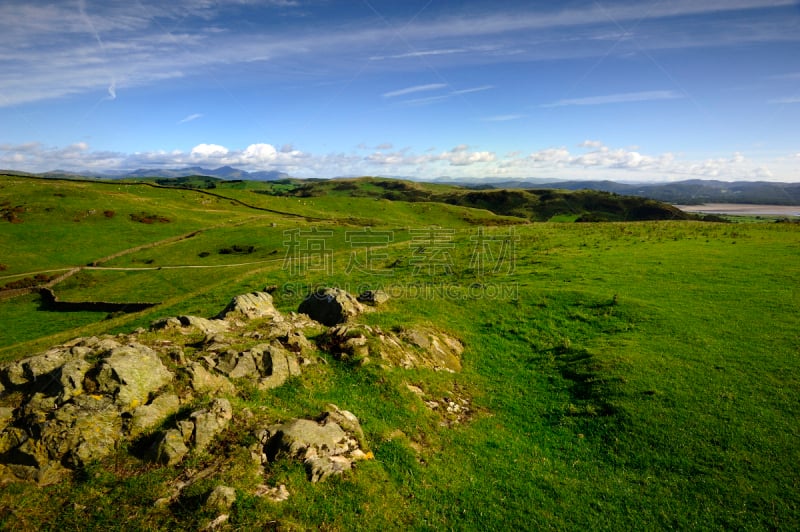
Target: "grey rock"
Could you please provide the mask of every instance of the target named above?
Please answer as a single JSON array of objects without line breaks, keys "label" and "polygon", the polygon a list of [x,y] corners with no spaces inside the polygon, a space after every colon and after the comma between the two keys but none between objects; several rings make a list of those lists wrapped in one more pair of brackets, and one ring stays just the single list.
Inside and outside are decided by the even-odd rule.
[{"label": "grey rock", "polygon": [[82,467],[113,452],[121,436],[122,420],[118,410],[110,398],[103,396],[81,395],[54,411],[47,421],[38,428],[41,433],[40,443],[47,449],[49,457],[54,460],[60,460],[73,467]]},{"label": "grey rock", "polygon": [[133,412],[128,427],[128,432],[131,437],[135,437],[141,434],[163,422],[167,417],[177,412],[180,406],[180,401],[177,395],[171,394],[157,396],[150,404],[137,407]]},{"label": "grey rock", "polygon": [[216,486],[211,492],[207,498],[205,504],[206,508],[207,508],[219,511],[227,511],[232,507],[236,500],[236,491],[234,488],[225,486]]},{"label": "grey rock", "polygon": [[310,357],[314,350],[314,347],[311,343],[301,331],[292,331],[280,339],[281,343],[290,351],[295,353],[305,358]]},{"label": "grey rock", "polygon": [[181,322],[178,318],[174,317],[166,317],[164,318],[160,318],[152,322],[149,328],[154,331],[158,330],[174,328],[181,328]]},{"label": "grey rock", "polygon": [[313,456],[336,454],[343,454],[350,450],[347,443],[348,437],[344,430],[335,423],[321,424],[313,420],[303,419],[296,419],[270,429],[272,436],[265,445],[265,453],[269,461],[273,461],[283,456],[304,459]]},{"label": "grey rock", "polygon": [[327,326],[332,326],[346,321],[364,311],[364,309],[354,296],[338,288],[320,288],[307,296],[299,306],[298,311]]},{"label": "grey rock", "polygon": [[339,359],[363,363],[366,357],[379,357],[390,365],[408,369],[415,368],[424,368],[454,372],[461,370],[461,355],[464,348],[459,341],[441,332],[426,328],[408,329],[397,333],[384,331],[375,326],[342,324],[331,328],[319,339],[320,347],[328,351]]},{"label": "grey rock", "polygon": [[70,348],[70,352],[73,356],[77,358],[84,357],[92,353],[92,349],[88,347],[76,345]]},{"label": "grey rock", "polygon": [[200,532],[211,532],[220,529],[229,521],[230,515],[228,514],[221,514],[211,521],[205,526],[200,529]]},{"label": "grey rock", "polygon": [[199,450],[205,449],[211,442],[215,436],[225,429],[232,418],[232,407],[229,401],[223,398],[216,398],[211,404],[209,408],[194,412],[189,416],[194,422],[194,429],[193,438],[195,447]]},{"label": "grey rock", "polygon": [[5,454],[13,449],[18,447],[29,438],[28,434],[23,429],[16,427],[10,427],[0,432],[0,454]]},{"label": "grey rock", "polygon": [[352,460],[342,456],[322,456],[324,457],[310,458],[304,461],[309,479],[313,482],[319,482],[334,474],[339,474],[352,469]]},{"label": "grey rock", "polygon": [[15,388],[23,386],[28,383],[28,381],[23,368],[23,361],[17,361],[0,366],[0,382],[3,382],[12,388]]},{"label": "grey rock", "polygon": [[179,370],[184,372],[188,375],[191,388],[197,393],[219,394],[233,394],[235,391],[235,387],[228,379],[221,375],[216,375],[209,372],[201,363],[193,362],[186,367]]},{"label": "grey rock", "polygon": [[177,429],[180,433],[183,439],[184,443],[189,444],[191,443],[195,425],[192,420],[187,419],[176,422]]},{"label": "grey rock", "polygon": [[282,502],[286,500],[291,496],[285,485],[281,484],[277,487],[271,487],[264,484],[257,486],[254,494],[258,497],[265,497],[275,502]]},{"label": "grey rock", "polygon": [[34,356],[21,361],[22,367],[26,380],[32,383],[45,376],[52,373],[58,368],[64,365],[72,356],[69,349],[64,349],[54,348],[40,355]]},{"label": "grey rock", "polygon": [[[363,442],[363,435],[358,420],[349,412],[340,409],[334,405],[329,405],[327,412],[322,415],[318,421],[303,419],[295,419],[282,424],[269,427],[257,435],[263,446],[261,455],[269,462],[285,457],[303,460],[310,480],[316,482],[324,479],[333,474],[339,474],[351,469],[353,460],[364,459],[367,455],[359,448],[359,437]],[[335,418],[341,419],[349,429],[345,429],[336,422]]]},{"label": "grey rock", "polygon": [[390,299],[389,295],[385,291],[381,290],[368,290],[361,293],[357,298],[359,302],[372,306],[377,306],[381,305]]},{"label": "grey rock", "polygon": [[267,318],[268,317],[278,320],[283,319],[279,311],[274,307],[272,297],[269,293],[263,292],[255,292],[236,296],[222,312],[216,317],[219,319],[228,319],[236,317],[247,319]]},{"label": "grey rock", "polygon": [[183,350],[178,347],[172,347],[167,350],[167,354],[172,362],[177,366],[181,367],[187,365],[188,361]]},{"label": "grey rock", "polygon": [[69,361],[62,366],[58,380],[59,387],[58,396],[58,403],[62,404],[68,401],[72,398],[83,393],[83,385],[86,374],[93,366],[83,358],[78,358]]},{"label": "grey rock", "polygon": [[180,431],[176,429],[171,429],[162,433],[150,449],[149,458],[154,462],[168,466],[172,466],[178,463],[188,454],[189,450],[185,443],[182,435]]},{"label": "grey rock", "polygon": [[363,430],[357,417],[352,413],[346,410],[339,409],[335,404],[328,404],[325,411],[319,418],[319,423],[327,424],[332,422],[338,425],[347,432],[354,436],[361,447],[366,447],[366,441]]},{"label": "grey rock", "polygon": [[425,351],[425,363],[434,369],[438,369],[456,372],[461,370],[461,355],[463,352],[463,346],[460,341],[441,332],[428,329],[409,329],[400,334],[400,338],[409,342],[413,345]]},{"label": "grey rock", "polygon": [[121,344],[115,340],[109,337],[105,337],[97,340],[90,345],[86,346],[91,347],[94,352],[100,355],[105,355],[111,353],[115,349],[121,347]]},{"label": "grey rock", "polygon": [[229,375],[230,378],[247,378],[245,377],[258,378],[259,372],[255,360],[252,354],[248,352],[240,354],[237,358],[236,365],[232,372]]},{"label": "grey rock", "polygon": [[251,353],[257,362],[260,371],[263,376],[260,380],[258,384],[261,389],[271,389],[280,386],[291,376],[295,376],[300,374],[300,368],[295,356],[284,349],[275,345],[261,344],[251,349]]},{"label": "grey rock", "polygon": [[[0,407],[0,433],[11,423],[15,409],[11,407]],[[4,451],[0,451],[1,454]]]},{"label": "grey rock", "polygon": [[214,335],[228,331],[229,327],[229,323],[227,321],[216,319],[209,319],[193,316],[180,316],[178,319],[183,327],[192,327],[207,335]]},{"label": "grey rock", "polygon": [[123,411],[131,411],[137,407],[147,403],[150,395],[171,381],[173,377],[172,373],[168,371],[154,351],[148,347],[140,344],[132,344],[114,349],[108,357],[102,361],[99,370],[95,379],[100,392],[113,394],[117,403]]}]

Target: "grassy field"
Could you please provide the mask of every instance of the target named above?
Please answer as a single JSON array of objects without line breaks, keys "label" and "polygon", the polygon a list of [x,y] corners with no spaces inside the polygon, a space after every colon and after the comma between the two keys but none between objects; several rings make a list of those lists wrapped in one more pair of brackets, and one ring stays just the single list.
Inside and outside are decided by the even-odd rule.
[{"label": "grassy field", "polygon": [[[28,206],[21,223],[0,222],[0,262],[8,266],[1,276],[80,265],[135,246],[203,229],[192,238],[128,253],[101,265],[107,268],[147,268],[84,270],[54,288],[64,300],[158,301],[162,304],[142,313],[109,317],[92,313],[60,314],[41,310],[35,294],[0,302],[0,359],[15,359],[73,336],[132,330],[158,317],[186,313],[213,316],[236,294],[277,284],[276,303],[284,311],[295,310],[310,285],[386,288],[395,296],[382,311],[362,316],[363,321],[385,327],[428,324],[449,332],[465,342],[464,370],[457,374],[351,366],[330,358],[272,392],[247,391],[233,401],[271,420],[318,413],[330,401],[358,415],[375,458],[348,475],[318,484],[307,483],[302,465],[281,461],[261,478],[236,446],[253,440],[238,419],[224,441],[183,467],[199,467],[223,456],[235,463],[218,478],[194,484],[172,509],[152,507],[181,469],[146,466],[124,452],[77,475],[73,481],[45,488],[11,483],[0,492],[0,526],[10,529],[196,529],[216,516],[201,507],[204,495],[220,482],[238,489],[229,523],[235,531],[267,528],[344,530],[679,529],[795,530],[800,522],[800,281],[800,225],[679,221],[604,223],[527,223],[476,209],[345,196],[313,198],[277,197],[218,185],[214,191],[261,207],[326,219],[322,222],[261,212],[195,192],[124,186],[54,183],[1,180],[0,199]],[[292,271],[287,264],[286,230],[323,231],[330,265],[315,271]],[[392,234],[367,272],[351,268],[355,250],[351,238],[368,218],[372,230]],[[468,399],[472,414],[460,423],[448,424],[406,386],[420,386],[430,397]],[[293,496],[279,505],[251,495],[254,485],[286,483]],[[425,227],[443,227],[438,243],[447,260],[423,262],[434,243]],[[145,211],[171,218],[169,223],[141,224],[128,215]],[[74,215],[94,209],[101,213],[72,222]],[[493,253],[476,262],[476,250],[492,248]],[[505,241],[511,246],[503,256],[496,246]],[[102,210],[115,209],[116,217],[104,219]],[[219,253],[236,245],[245,252]]]}]

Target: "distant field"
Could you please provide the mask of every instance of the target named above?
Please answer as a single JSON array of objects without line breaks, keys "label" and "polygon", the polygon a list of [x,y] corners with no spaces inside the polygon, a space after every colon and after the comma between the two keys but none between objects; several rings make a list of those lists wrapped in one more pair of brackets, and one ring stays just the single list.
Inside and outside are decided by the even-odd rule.
[{"label": "distant field", "polygon": [[[282,311],[294,310],[312,285],[388,288],[395,296],[384,309],[359,319],[386,328],[423,324],[448,331],[465,342],[464,371],[455,374],[348,366],[321,352],[325,361],[278,390],[237,396],[236,406],[276,418],[299,412],[315,412],[331,401],[359,416],[376,458],[347,475],[318,484],[306,483],[302,465],[282,462],[257,481],[290,486],[291,498],[279,505],[249,495],[256,480],[234,468],[222,480],[241,494],[229,518],[232,529],[263,529],[275,521],[297,529],[523,530],[553,529],[622,530],[683,529],[794,530],[800,522],[800,286],[800,224],[675,221],[577,223],[565,213],[556,222],[533,222],[462,206],[358,197],[375,190],[343,187],[340,197],[278,197],[218,186],[214,191],[258,206],[302,215],[291,217],[257,210],[195,192],[125,186],[53,184],[0,180],[0,201],[26,205],[19,224],[0,221],[0,278],[48,268],[79,266],[114,253],[198,230],[193,237],[133,251],[81,272],[54,287],[64,300],[159,301],[159,306],[136,314],[56,313],[42,309],[36,294],[0,301],[0,360],[17,359],[75,336],[129,331],[158,317],[182,314],[215,315],[233,295],[276,285],[275,302]],[[126,528],[162,530],[200,528],[203,524],[202,496],[212,483],[199,484],[177,511],[153,508],[164,482],[177,478],[181,471],[111,458],[69,483],[43,488],[17,483],[0,491],[0,527],[36,529]],[[406,385],[469,397],[475,413],[468,421],[447,428]],[[291,231],[320,235],[330,263],[325,268],[292,268]],[[367,268],[353,268],[354,260],[365,260],[364,248],[353,247],[353,234],[364,236],[367,228],[383,235],[376,246],[379,257]],[[130,217],[143,211],[167,217],[171,222],[146,224]],[[231,434],[231,444],[248,444],[251,434]],[[431,247],[447,256],[431,268]],[[114,209],[114,218],[83,213]],[[431,227],[441,229],[438,243],[430,238]]]}]

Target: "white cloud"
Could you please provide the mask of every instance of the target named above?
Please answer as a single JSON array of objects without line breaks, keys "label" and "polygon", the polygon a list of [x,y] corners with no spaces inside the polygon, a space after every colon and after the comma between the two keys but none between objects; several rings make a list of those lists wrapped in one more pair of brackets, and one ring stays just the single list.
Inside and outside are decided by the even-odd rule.
[{"label": "white cloud", "polygon": [[436,83],[432,84],[417,85],[384,93],[382,96],[385,98],[392,98],[420,92],[431,91],[441,89],[447,86],[445,83]]},{"label": "white cloud", "polygon": [[791,96],[787,97],[779,98],[769,100],[768,103],[775,104],[791,104],[800,103],[800,96]]},{"label": "white cloud", "polygon": [[535,163],[556,163],[554,164],[569,162],[572,158],[571,153],[564,147],[559,148],[551,148],[540,150],[531,154],[528,158]]},{"label": "white cloud", "polygon": [[191,149],[191,156],[198,159],[211,158],[218,158],[226,155],[230,152],[226,147],[214,144],[200,144]]},{"label": "white cloud", "polygon": [[242,154],[242,159],[250,162],[254,165],[264,165],[272,163],[278,158],[278,152],[272,145],[260,143],[261,144],[253,144],[247,147]]},{"label": "white cloud", "polygon": [[463,143],[448,150],[416,152],[410,148],[374,150],[370,153],[343,153],[309,154],[287,145],[277,149],[273,144],[255,143],[243,149],[232,149],[216,144],[199,144],[188,152],[178,150],[126,153],[93,150],[86,142],[79,142],[62,148],[45,146],[38,143],[0,144],[0,168],[39,172],[57,169],[79,172],[128,171],[139,168],[179,168],[196,165],[211,167],[229,165],[249,171],[279,169],[297,177],[331,177],[339,175],[407,175],[426,179],[444,175],[455,177],[500,176],[516,177],[537,176],[568,180],[575,179],[603,179],[657,181],[697,178],[714,178],[728,180],[800,181],[797,169],[800,151],[775,160],[753,161],[741,153],[702,160],[692,160],[679,157],[671,152],[648,154],[638,150],[608,147],[596,140],[597,147],[581,153],[572,153],[565,147],[553,147],[536,150],[527,154],[512,152],[500,157],[492,151],[475,149]]},{"label": "white cloud", "polygon": [[578,146],[584,148],[599,148],[603,146],[603,142],[596,140],[591,140],[587,139],[580,143]]},{"label": "white cloud", "polygon": [[116,100],[117,96],[116,87],[116,79],[112,77],[111,81],[107,90],[108,94],[108,99],[114,101],[112,100]]},{"label": "white cloud", "polygon": [[179,121],[178,122],[179,125],[182,124],[196,120],[203,117],[205,115],[198,113],[194,113],[196,114],[191,114],[187,116]]},{"label": "white cloud", "polygon": [[620,103],[626,103],[647,101],[677,99],[686,97],[684,94],[671,90],[658,90],[654,91],[647,91],[624,93],[576,98],[564,99],[551,103],[541,105],[540,107],[549,108],[565,106],[600,105]]},{"label": "white cloud", "polygon": [[483,85],[479,86],[470,88],[455,90],[450,93],[450,94],[455,96],[460,95],[475,93],[489,90],[497,88],[493,85]]},{"label": "white cloud", "polygon": [[436,159],[447,162],[453,166],[468,166],[480,163],[489,163],[496,161],[496,154],[487,151],[477,152],[470,152],[468,146],[464,145],[460,145],[447,152],[442,153]]},{"label": "white cloud", "polygon": [[389,59],[398,59],[415,58],[435,56],[448,55],[467,52],[468,50],[460,48],[456,48],[452,49],[441,49],[417,51],[385,56],[374,56],[370,57],[370,60],[377,61]]}]

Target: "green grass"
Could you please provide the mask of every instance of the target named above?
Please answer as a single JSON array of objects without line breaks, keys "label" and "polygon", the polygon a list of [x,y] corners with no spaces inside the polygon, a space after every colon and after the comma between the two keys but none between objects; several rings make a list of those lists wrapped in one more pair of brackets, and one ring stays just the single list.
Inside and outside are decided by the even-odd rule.
[{"label": "green grass", "polygon": [[[361,529],[468,530],[519,529],[794,529],[800,520],[800,358],[800,263],[800,227],[794,224],[665,222],[516,225],[515,269],[493,273],[470,264],[477,227],[434,204],[391,203],[394,210],[376,210],[369,215],[396,234],[376,272],[346,273],[351,253],[345,232],[361,229],[346,222],[353,212],[342,198],[277,198],[254,194],[269,206],[309,214],[324,212],[344,223],[319,224],[267,215],[246,225],[223,225],[186,240],[125,255],[107,264],[118,267],[163,267],[147,271],[84,271],[62,285],[63,299],[102,298],[164,301],[155,309],[106,321],[87,315],[59,315],[37,310],[36,295],[0,302],[0,321],[14,324],[0,332],[1,358],[19,358],[69,336],[126,331],[160,316],[188,313],[212,316],[235,294],[277,283],[276,304],[285,311],[295,309],[307,284],[390,286],[404,289],[380,312],[364,315],[362,321],[383,327],[432,325],[464,340],[464,370],[457,374],[350,366],[322,354],[328,363],[312,366],[280,388],[269,392],[246,390],[234,400],[237,410],[246,407],[256,414],[254,421],[238,416],[222,442],[192,463],[199,468],[223,457],[232,464],[218,479],[192,486],[172,509],[153,509],[165,481],[177,477],[181,470],[146,466],[123,452],[70,482],[46,488],[18,484],[6,486],[0,496],[0,526],[8,528],[66,529],[199,528],[215,516],[202,509],[202,499],[217,482],[236,487],[240,496],[231,513],[232,529],[260,529],[279,521],[285,528],[341,530]],[[376,460],[362,463],[354,473],[316,485],[306,483],[302,465],[281,461],[260,477],[237,446],[252,442],[252,425],[319,413],[329,401],[357,414]],[[330,228],[331,271],[292,275],[283,268],[285,228]],[[437,221],[452,229],[452,273],[414,271],[415,244],[405,227],[424,227]],[[421,386],[428,398],[469,397],[472,414],[466,422],[449,426],[405,385]],[[279,505],[250,495],[255,484],[286,484],[293,496]],[[214,251],[231,244],[255,245],[252,255],[221,255]],[[411,286],[427,285],[434,297],[410,297]],[[486,228],[486,235],[508,234],[508,226]],[[186,270],[164,267],[190,264],[218,267]],[[13,226],[0,225],[3,239]]]}]

